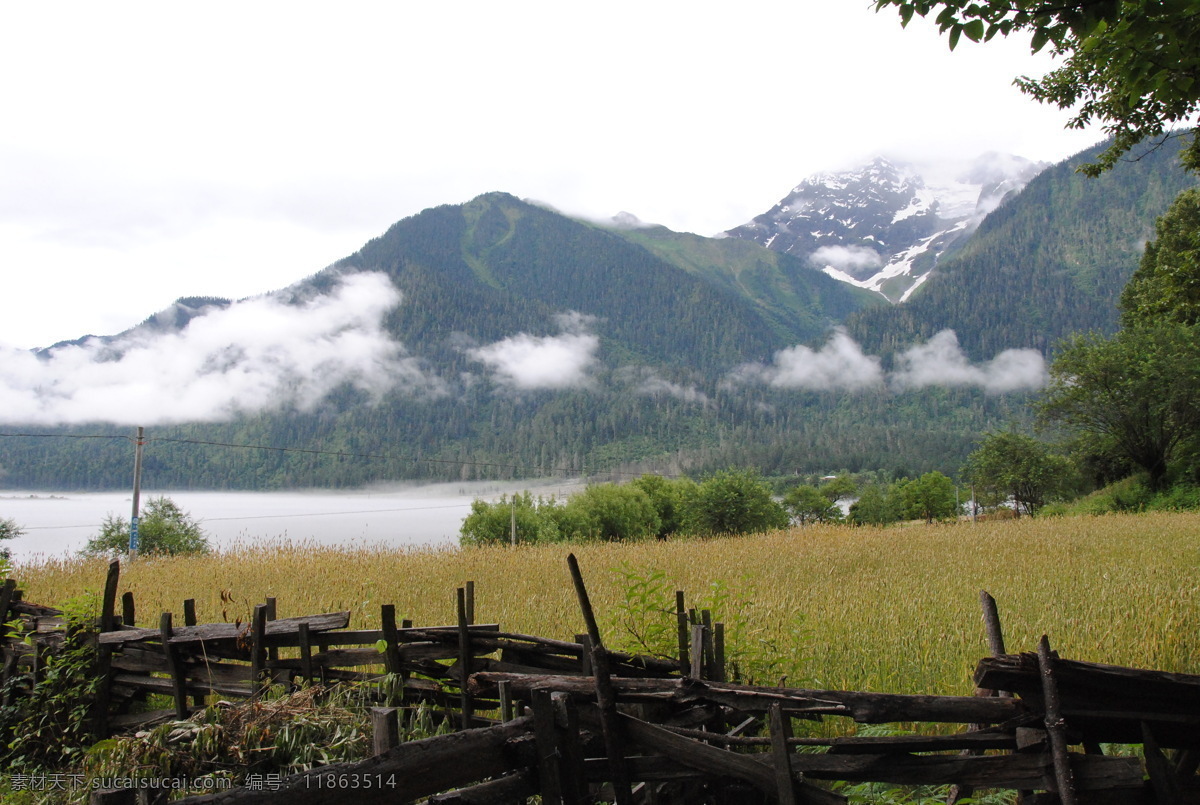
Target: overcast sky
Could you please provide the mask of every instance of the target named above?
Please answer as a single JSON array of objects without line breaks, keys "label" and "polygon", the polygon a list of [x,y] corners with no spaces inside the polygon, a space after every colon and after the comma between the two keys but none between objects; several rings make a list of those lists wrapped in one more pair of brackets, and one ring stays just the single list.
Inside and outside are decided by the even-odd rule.
[{"label": "overcast sky", "polygon": [[1050,58],[1029,56],[1026,41],[965,42],[952,54],[930,25],[917,20],[905,31],[892,11],[876,14],[865,0],[528,2],[383,3],[6,3],[0,9],[0,344],[27,349],[82,335],[117,333],[183,295],[242,297],[282,287],[346,256],[395,221],[429,207],[499,189],[580,215],[605,218],[622,211],[680,230],[712,235],[764,212],[803,178],[881,153],[910,157],[967,156],[995,150],[1056,162],[1098,141],[1100,133],[1064,130],[1067,113],[1038,105],[1011,86],[1014,75],[1044,73]]}]

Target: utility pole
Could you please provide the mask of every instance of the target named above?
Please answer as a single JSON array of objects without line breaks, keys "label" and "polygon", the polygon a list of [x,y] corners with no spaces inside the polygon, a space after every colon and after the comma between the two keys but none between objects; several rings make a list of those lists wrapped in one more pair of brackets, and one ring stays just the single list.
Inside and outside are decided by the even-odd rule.
[{"label": "utility pole", "polygon": [[134,477],[133,482],[132,513],[130,522],[129,559],[136,559],[139,545],[138,532],[138,526],[140,506],[140,494],[143,447],[145,443],[144,436],[144,427],[138,426],[135,444]]},{"label": "utility pole", "polygon": [[515,492],[511,504],[511,545],[515,547],[517,543],[516,518],[515,515]]}]

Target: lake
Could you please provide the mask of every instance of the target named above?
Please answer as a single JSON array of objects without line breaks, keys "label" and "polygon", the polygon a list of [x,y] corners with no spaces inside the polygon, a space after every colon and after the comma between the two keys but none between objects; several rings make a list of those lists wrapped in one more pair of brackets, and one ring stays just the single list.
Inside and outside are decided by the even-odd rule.
[{"label": "lake", "polygon": [[[378,486],[356,490],[298,490],[275,492],[141,491],[142,506],[149,498],[166,495],[198,521],[211,544],[219,549],[258,542],[296,542],[343,545],[426,546],[435,547],[457,545],[459,529],[474,499],[496,500],[503,494],[529,489],[536,494],[565,496],[581,488],[577,481],[537,481]],[[0,518],[12,518],[25,532],[23,536],[3,543],[18,562],[30,563],[77,553],[98,530],[108,514],[130,518],[132,492],[65,492],[0,489]]]}]

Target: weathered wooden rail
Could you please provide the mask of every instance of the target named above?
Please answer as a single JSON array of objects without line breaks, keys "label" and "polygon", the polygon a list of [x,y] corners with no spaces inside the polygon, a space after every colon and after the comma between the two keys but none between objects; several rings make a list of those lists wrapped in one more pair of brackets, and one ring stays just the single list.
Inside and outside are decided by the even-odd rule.
[{"label": "weathered wooden rail", "polygon": [[[429,628],[396,621],[393,608],[382,608],[380,629],[351,631],[347,612],[275,620],[273,601],[256,607],[248,624],[196,624],[194,606],[185,605],[182,627],[163,614],[156,629],[134,627],[133,602],[126,596],[120,617],[115,612],[118,567],[110,569],[95,647],[106,681],[95,705],[98,732],[189,716],[210,696],[256,698],[275,686],[400,678],[404,683],[392,706],[374,708],[375,755],[362,761],[321,767],[280,780],[272,788],[246,787],[186,798],[183,802],[294,805],[309,803],[521,803],[536,795],[546,804],[805,803],[832,805],[845,799],[826,786],[830,782],[949,786],[950,803],[979,789],[1013,789],[1028,804],[1171,805],[1200,802],[1200,677],[1059,659],[1044,637],[1034,653],[1006,654],[994,600],[982,593],[985,626],[993,653],[976,666],[976,696],[932,696],[739,685],[725,680],[722,629],[707,614],[685,611],[682,592],[677,596],[678,656],[670,659],[638,657],[605,648],[574,557],[569,564],[587,631],[571,642],[503,632],[497,624],[475,624],[470,586],[457,592],[457,624]],[[59,612],[22,603],[12,583],[0,588],[0,617],[19,615],[34,645],[4,643],[4,675],[36,679],[41,656],[61,637]],[[877,737],[841,734],[830,737],[793,736],[793,720],[843,718],[859,724],[922,723],[924,733]],[[444,712],[461,730],[447,735],[399,744],[395,724],[399,709],[420,704]],[[139,714],[131,707],[149,691],[173,697],[174,708]],[[96,792],[94,803],[133,803],[132,791]],[[1105,752],[1110,744],[1141,746],[1139,754]]]}]

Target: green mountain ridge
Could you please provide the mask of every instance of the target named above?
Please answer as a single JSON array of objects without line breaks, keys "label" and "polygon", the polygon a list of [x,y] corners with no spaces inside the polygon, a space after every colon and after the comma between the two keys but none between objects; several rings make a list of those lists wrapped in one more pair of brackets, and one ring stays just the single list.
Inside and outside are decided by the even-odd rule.
[{"label": "green mountain ridge", "polygon": [[[740,239],[710,239],[657,227],[611,228],[572,219],[504,193],[488,193],[463,204],[437,206],[398,222],[352,255],[276,294],[296,305],[334,291],[348,273],[382,271],[402,294],[402,302],[386,314],[385,330],[444,384],[440,395],[419,395],[397,388],[375,401],[347,385],[310,411],[287,405],[220,423],[153,426],[144,470],[147,483],[163,488],[351,487],[391,479],[470,480],[566,474],[608,478],[645,470],[697,473],[745,463],[774,474],[880,469],[900,475],[937,469],[954,474],[984,431],[1029,421],[1029,392],[1000,394],[969,386],[900,389],[881,383],[852,392],[769,383],[781,354],[805,357],[796,344],[824,345],[834,325],[841,325],[888,366],[894,355],[946,328],[953,328],[974,361],[983,361],[1015,346],[1050,351],[1058,337],[1074,330],[1112,328],[1119,289],[1136,267],[1142,243],[1179,188],[1192,185],[1166,147],[1094,181],[1072,171],[1090,152],[1048,170],[993,213],[907,304],[897,306],[826,276],[788,255]],[[112,435],[115,439],[8,438],[0,444],[0,487],[52,489],[121,488],[129,481],[128,428],[94,424],[52,430],[58,435]],[[551,338],[565,334],[564,326],[582,328],[599,341],[588,384],[571,388],[514,390],[494,378],[472,349],[521,336]],[[185,327],[203,305],[224,306],[226,300],[184,299],[182,311],[148,318],[155,331]],[[735,381],[731,372],[744,364],[759,365],[758,379]],[[107,339],[106,359],[115,360],[121,337]],[[843,356],[822,354],[836,369]]]}]

